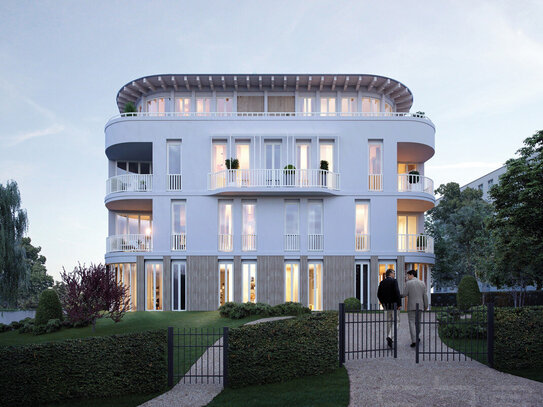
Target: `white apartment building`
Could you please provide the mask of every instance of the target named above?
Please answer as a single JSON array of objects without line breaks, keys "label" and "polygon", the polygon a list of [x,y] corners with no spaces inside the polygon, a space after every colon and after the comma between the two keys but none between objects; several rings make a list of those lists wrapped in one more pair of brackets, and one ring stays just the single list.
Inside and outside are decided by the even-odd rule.
[{"label": "white apartment building", "polygon": [[[416,268],[430,290],[430,270],[434,263],[433,240],[424,233],[424,213],[435,205],[433,181],[425,175],[425,164],[434,154],[435,126],[425,115],[409,113],[414,95],[405,85],[391,78],[362,74],[170,74],[147,76],[126,83],[117,94],[118,113],[105,125],[105,152],[108,159],[108,176],[105,200],[109,220],[105,260],[123,284],[130,288],[132,310],[214,310],[227,301],[278,303],[298,301],[314,310],[335,309],[347,297],[358,297],[365,306],[376,303],[377,287],[387,268],[394,268],[402,286],[406,269]],[[132,103],[136,112],[124,112]]]}]

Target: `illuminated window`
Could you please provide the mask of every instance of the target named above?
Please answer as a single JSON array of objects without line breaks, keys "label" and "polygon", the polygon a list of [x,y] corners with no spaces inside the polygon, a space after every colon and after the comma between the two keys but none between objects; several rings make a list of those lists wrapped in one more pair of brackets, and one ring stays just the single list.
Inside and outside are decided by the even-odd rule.
[{"label": "illuminated window", "polygon": [[136,263],[122,263],[118,264],[111,264],[109,269],[115,273],[115,278],[117,283],[123,285],[127,288],[128,302],[128,310],[133,311],[137,310],[137,272]]},{"label": "illuminated window", "polygon": [[357,111],[357,99],[354,97],[342,97],[341,100],[341,112],[344,113],[353,113]]},{"label": "illuminated window", "polygon": [[368,251],[370,247],[369,232],[369,202],[357,202],[355,206],[355,251]]},{"label": "illuminated window", "polygon": [[363,99],[362,97],[362,112],[367,113],[376,113],[380,111],[380,99],[368,97],[364,97]]},{"label": "illuminated window", "polygon": [[219,201],[219,251],[233,251],[233,219],[232,206],[233,206],[231,201]]},{"label": "illuminated window", "polygon": [[242,302],[244,303],[249,302],[256,303],[257,299],[256,294],[256,263],[252,262],[243,262],[242,267]]},{"label": "illuminated window", "polygon": [[329,115],[327,114],[333,115],[336,111],[336,98],[334,97],[321,97],[320,100],[320,109],[321,115]]},{"label": "illuminated window", "polygon": [[217,97],[216,102],[217,100],[217,112],[220,113],[229,113],[233,112],[233,98],[229,97]]},{"label": "illuminated window", "polygon": [[302,97],[301,100],[301,111],[304,113],[312,113],[314,110],[315,98],[313,97]]},{"label": "illuminated window", "polygon": [[242,201],[242,251],[252,251],[256,250],[256,203],[249,201]]},{"label": "illuminated window", "polygon": [[183,113],[184,115],[188,115],[191,111],[191,98],[189,97],[183,97],[181,98],[177,98],[176,101],[176,111],[179,112]]},{"label": "illuminated window", "polygon": [[379,262],[379,282],[386,278],[385,277],[386,270],[389,269],[395,270],[396,269],[396,265],[394,261],[387,261],[385,262]]},{"label": "illuminated window", "polygon": [[382,148],[382,141],[369,141],[368,147],[369,153],[369,190],[380,191],[383,189],[383,183],[382,176],[383,166],[382,157],[383,153]]},{"label": "illuminated window", "polygon": [[393,113],[391,112],[393,111],[392,106],[387,103],[385,103],[385,112],[389,113]]},{"label": "illuminated window", "polygon": [[328,162],[328,169],[330,172],[334,172],[334,143],[332,142],[321,142],[319,147],[320,149],[320,157],[319,164],[320,166],[320,161],[324,160]]},{"label": "illuminated window", "polygon": [[163,290],[162,262],[145,262],[146,272],[146,310],[163,310],[163,298],[162,294]]},{"label": "illuminated window", "polygon": [[199,97],[197,98],[196,99],[196,112],[199,113],[207,113],[211,112],[211,104],[212,98],[208,97]]},{"label": "illuminated window", "polygon": [[165,111],[165,99],[163,98],[156,98],[147,101],[147,111],[150,113],[155,113],[159,116],[163,115]]},{"label": "illuminated window", "polygon": [[227,302],[233,302],[233,264],[229,262],[219,262],[219,306],[223,305]]},{"label": "illuminated window", "polygon": [[214,142],[212,145],[212,155],[211,172],[218,172],[222,171],[226,169],[225,165],[226,155],[226,143]]},{"label": "illuminated window", "polygon": [[318,311],[323,310],[322,299],[322,263],[318,262],[308,262],[308,272],[309,294],[309,299],[308,306],[311,310]]},{"label": "illuminated window", "polygon": [[290,301],[295,302],[299,302],[299,264],[295,262],[286,262],[285,265],[285,303]]},{"label": "illuminated window", "polygon": [[416,215],[398,215],[397,218],[398,240],[398,251],[404,252],[407,251],[412,252],[417,251],[417,219]]}]

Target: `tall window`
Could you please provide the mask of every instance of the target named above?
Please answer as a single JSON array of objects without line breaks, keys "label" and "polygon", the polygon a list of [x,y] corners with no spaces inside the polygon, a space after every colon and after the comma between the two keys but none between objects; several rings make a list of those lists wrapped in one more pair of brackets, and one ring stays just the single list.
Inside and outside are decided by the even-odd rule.
[{"label": "tall window", "polygon": [[294,251],[299,250],[299,201],[285,201],[285,250],[291,251],[294,250]]},{"label": "tall window", "polygon": [[361,303],[363,309],[368,309],[369,297],[369,263],[365,262],[357,262],[355,265],[355,296]]},{"label": "tall window", "polygon": [[256,295],[256,263],[252,262],[242,262],[242,299],[243,303],[249,302],[256,303],[257,298]]},{"label": "tall window", "polygon": [[398,215],[397,219],[398,235],[398,251],[417,251],[417,219],[416,215]]},{"label": "tall window", "polygon": [[395,261],[382,261],[384,262],[379,262],[378,266],[379,268],[379,282],[380,282],[386,278],[385,273],[386,275],[386,270],[389,269],[396,270],[396,266]]},{"label": "tall window", "polygon": [[357,101],[356,97],[342,97],[341,100],[341,112],[344,113],[352,113],[357,111]]},{"label": "tall window", "polygon": [[182,311],[186,310],[186,263],[183,261],[172,261],[171,268],[172,266],[172,311]]},{"label": "tall window", "polygon": [[413,171],[417,170],[417,164],[413,163],[398,163],[398,174],[407,174],[411,171]]},{"label": "tall window", "polygon": [[295,262],[286,262],[285,265],[285,301],[299,302],[299,264]]},{"label": "tall window", "polygon": [[223,305],[227,302],[233,302],[233,264],[230,262],[219,262],[219,306]]},{"label": "tall window", "polygon": [[336,98],[334,97],[321,97],[320,100],[320,111],[322,115],[332,114],[336,112]]},{"label": "tall window", "polygon": [[199,97],[197,98],[196,99],[196,112],[199,113],[207,113],[211,112],[211,104],[212,98],[208,97]]},{"label": "tall window", "polygon": [[383,170],[382,145],[382,141],[370,141],[368,146],[369,152],[369,190],[380,191],[383,189],[383,183],[382,174]]},{"label": "tall window", "polygon": [[314,97],[302,97],[301,100],[301,109],[303,113],[311,113],[314,111],[314,107],[315,101]]},{"label": "tall window", "polygon": [[296,162],[296,168],[302,170],[311,168],[310,167],[310,144],[308,143],[297,143],[296,147],[297,151]]},{"label": "tall window", "polygon": [[162,310],[163,308],[162,304],[163,300],[162,292],[163,290],[162,280],[163,282],[162,273],[162,262],[145,262],[146,272],[146,310]]},{"label": "tall window", "polygon": [[116,161],[116,175],[133,174],[152,174],[152,167],[151,162],[136,162]]},{"label": "tall window", "polygon": [[218,142],[214,142],[212,145],[212,155],[211,172],[214,173],[222,171],[226,169],[225,165],[226,155],[226,143]]},{"label": "tall window", "polygon": [[322,201],[318,200],[310,200],[307,207],[308,215],[308,251],[319,251],[323,250],[323,244],[324,240],[323,231],[323,205]]},{"label": "tall window", "polygon": [[367,97],[363,97],[365,98],[362,98],[362,112],[369,113],[376,113],[380,111],[380,99]]},{"label": "tall window", "polygon": [[250,169],[251,154],[250,153],[250,144],[245,142],[238,142],[240,143],[236,143],[236,158],[238,159],[239,163],[239,169]]},{"label": "tall window", "polygon": [[390,113],[392,113],[393,110],[391,105],[387,103],[385,103],[385,112]]},{"label": "tall window", "polygon": [[151,236],[152,229],[152,224],[151,215],[139,214],[116,214],[116,235],[141,234]]},{"label": "tall window", "polygon": [[355,251],[365,251],[369,250],[369,202],[356,202],[355,239]]},{"label": "tall window", "polygon": [[333,142],[321,142],[319,147],[320,147],[320,161],[324,160],[328,162],[328,169],[330,172],[334,172],[334,146]]},{"label": "tall window", "polygon": [[233,111],[233,98],[229,97],[217,97],[216,102],[217,100],[217,112],[220,113],[232,113]]},{"label": "tall window", "polygon": [[155,99],[148,100],[147,103],[147,111],[150,113],[164,113],[165,111],[165,99],[163,98],[153,98]]},{"label": "tall window", "polygon": [[233,251],[233,216],[232,209],[233,206],[231,201],[219,201],[219,251]]},{"label": "tall window", "polygon": [[171,215],[172,223],[171,250],[186,250],[186,206],[185,201],[172,201],[171,208]]},{"label": "tall window", "polygon": [[191,111],[191,97],[184,97],[180,98],[176,98],[176,111],[179,112],[183,113],[183,115],[188,115]]},{"label": "tall window", "polygon": [[322,263],[318,262],[308,262],[308,274],[309,294],[309,298],[308,305],[311,310],[318,311],[322,310]]},{"label": "tall window", "polygon": [[256,203],[249,201],[243,201],[242,204],[242,251],[251,251],[256,250],[256,210]]},{"label": "tall window", "polygon": [[181,142],[167,142],[167,148],[168,174],[181,174]]},{"label": "tall window", "polygon": [[128,291],[129,301],[128,309],[131,311],[135,311],[137,308],[137,272],[136,263],[121,263],[117,264],[111,264],[109,269],[115,273],[116,282],[126,287]]}]

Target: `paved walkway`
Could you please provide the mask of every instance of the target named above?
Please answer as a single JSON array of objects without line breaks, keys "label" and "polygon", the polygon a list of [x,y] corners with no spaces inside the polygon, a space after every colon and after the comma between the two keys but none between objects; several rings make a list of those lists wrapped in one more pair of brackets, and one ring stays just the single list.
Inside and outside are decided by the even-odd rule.
[{"label": "paved walkway", "polygon": [[[439,361],[422,360],[422,355],[418,366],[415,362],[415,350],[409,346],[411,342],[406,314],[401,314],[401,321],[398,331],[398,358],[388,357],[349,360],[345,363],[350,379],[350,407],[403,406],[479,406],[483,407],[496,406],[543,406],[543,383],[533,381],[497,371],[475,361]],[[430,336],[432,349],[447,349],[431,332],[426,338],[425,348],[428,349]]]}]

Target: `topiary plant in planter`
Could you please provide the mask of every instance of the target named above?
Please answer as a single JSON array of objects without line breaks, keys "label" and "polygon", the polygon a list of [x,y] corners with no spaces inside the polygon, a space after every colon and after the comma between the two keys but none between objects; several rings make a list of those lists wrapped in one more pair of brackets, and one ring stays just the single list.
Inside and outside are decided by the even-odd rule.
[{"label": "topiary plant in planter", "polygon": [[136,116],[136,114],[129,114],[132,113],[137,113],[137,111],[136,107],[133,102],[127,102],[124,107],[124,112],[125,116]]},{"label": "topiary plant in planter", "polygon": [[296,168],[293,164],[289,164],[284,167],[284,185],[290,186],[295,184],[295,172]]},{"label": "topiary plant in planter", "polygon": [[319,174],[319,180],[321,185],[325,187],[327,186],[327,180],[329,168],[329,165],[327,160],[321,160],[320,163],[320,168],[321,172]]},{"label": "topiary plant in planter", "polygon": [[[234,158],[230,158],[225,160],[225,165],[228,170],[235,170],[239,169],[239,160]],[[228,180],[229,184],[235,184],[237,179],[236,175],[236,171],[228,171]]]},{"label": "topiary plant in planter", "polygon": [[408,179],[410,184],[414,184],[419,183],[420,179],[420,174],[417,170],[413,170],[408,173],[409,174]]}]

